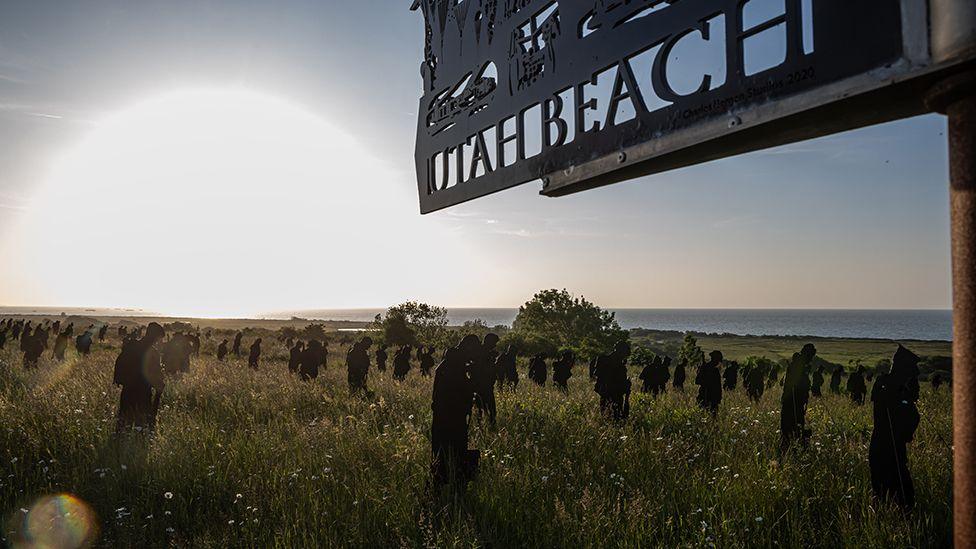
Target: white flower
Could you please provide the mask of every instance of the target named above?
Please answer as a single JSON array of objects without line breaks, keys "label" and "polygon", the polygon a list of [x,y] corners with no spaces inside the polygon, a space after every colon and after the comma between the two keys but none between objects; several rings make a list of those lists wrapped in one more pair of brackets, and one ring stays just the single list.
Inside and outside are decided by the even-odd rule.
[{"label": "white flower", "polygon": [[165,492],[164,494],[164,498],[166,499],[170,499],[170,501],[173,497],[173,493],[171,492]]},{"label": "white flower", "polygon": [[763,517],[759,516],[755,519],[757,523],[760,523],[764,521]]}]

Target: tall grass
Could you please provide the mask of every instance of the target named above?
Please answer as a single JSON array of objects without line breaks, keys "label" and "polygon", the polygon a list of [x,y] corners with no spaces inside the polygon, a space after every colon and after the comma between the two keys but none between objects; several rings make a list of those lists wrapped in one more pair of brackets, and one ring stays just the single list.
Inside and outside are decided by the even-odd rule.
[{"label": "tall grass", "polygon": [[414,370],[404,384],[371,371],[369,398],[349,397],[337,348],[323,377],[309,384],[288,375],[284,348],[266,340],[266,357],[257,373],[238,360],[220,363],[206,356],[195,360],[190,374],[169,382],[154,437],[114,436],[118,389],[110,384],[116,350],[104,346],[85,359],[72,355],[61,365],[44,358],[38,371],[25,372],[12,349],[0,352],[0,498],[5,544],[23,538],[25,511],[41,496],[70,492],[88,503],[98,516],[100,546],[316,547],[339,546],[709,546],[861,547],[946,546],[951,544],[951,396],[925,387],[921,401],[922,423],[910,452],[918,496],[918,509],[906,515],[871,498],[867,457],[871,412],[835,395],[813,400],[807,417],[814,432],[809,448],[778,458],[778,388],[771,389],[757,407],[740,391],[725,395],[717,421],[697,411],[693,387],[655,399],[635,394],[628,423],[611,425],[598,415],[598,400],[578,366],[567,395],[523,381],[516,392],[498,393],[498,428],[475,425],[470,445],[484,451],[479,475],[464,494],[428,490],[431,382]]}]

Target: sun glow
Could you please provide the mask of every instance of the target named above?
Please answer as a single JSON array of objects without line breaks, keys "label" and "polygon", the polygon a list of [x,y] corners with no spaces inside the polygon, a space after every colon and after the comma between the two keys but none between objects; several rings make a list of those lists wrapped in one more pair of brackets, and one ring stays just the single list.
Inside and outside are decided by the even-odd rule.
[{"label": "sun glow", "polygon": [[[471,266],[471,257],[432,220],[418,216],[410,172],[393,170],[368,154],[347,132],[302,109],[281,100],[245,90],[194,90],[170,94],[131,107],[102,121],[86,139],[58,161],[19,226],[10,233],[5,254],[20,263],[21,283],[36,295],[31,301],[63,305],[136,306],[162,313],[207,316],[256,314],[261,311],[387,304],[405,295],[438,295],[443,283],[462,278],[458,269]],[[419,249],[432,245],[453,259],[449,264],[431,265],[432,256]]]}]

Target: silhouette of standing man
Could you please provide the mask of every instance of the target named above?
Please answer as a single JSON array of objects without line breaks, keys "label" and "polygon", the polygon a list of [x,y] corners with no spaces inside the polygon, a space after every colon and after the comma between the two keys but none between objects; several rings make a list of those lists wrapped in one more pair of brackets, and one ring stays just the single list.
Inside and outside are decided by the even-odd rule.
[{"label": "silhouette of standing man", "polygon": [[718,409],[722,399],[722,381],[719,367],[723,360],[723,356],[721,352],[716,350],[710,353],[710,361],[702,365],[697,374],[695,382],[699,387],[697,401],[700,407],[710,412],[713,417],[717,415]]},{"label": "silhouette of standing man", "polygon": [[906,510],[915,506],[915,492],[913,482],[908,466],[907,445],[912,441],[920,421],[917,403],[919,397],[918,368],[919,357],[899,344],[893,359],[890,373],[880,375],[873,388],[872,395],[874,425],[869,450],[869,462],[874,495],[881,500],[890,499]]},{"label": "silhouette of standing man", "polygon": [[243,335],[242,332],[238,331],[235,336],[232,351],[236,358],[241,356],[241,343]]},{"label": "silhouette of standing man", "polygon": [[614,421],[621,421],[627,418],[629,414],[629,398],[631,390],[631,383],[627,375],[627,363],[631,350],[629,342],[625,341],[618,341],[610,355],[603,355],[598,358],[596,370],[597,379],[594,390],[600,395],[601,412],[605,415],[610,415]]},{"label": "silhouette of standing man", "polygon": [[812,379],[811,392],[812,396],[821,397],[822,395],[822,387],[825,381],[823,373],[823,366],[818,366],[814,372]]},{"label": "silhouette of standing man", "polygon": [[497,356],[496,346],[499,340],[498,336],[492,332],[485,336],[479,352],[472,363],[470,375],[473,383],[474,397],[474,403],[480,415],[487,414],[490,425],[495,426],[497,412],[494,388],[496,378],[495,363]]},{"label": "silhouette of standing man", "polygon": [[476,470],[477,458],[468,451],[468,431],[474,395],[474,382],[470,377],[469,368],[483,349],[476,335],[466,335],[457,347],[448,349],[443,360],[436,369],[433,382],[431,439],[432,453],[432,475],[436,484],[441,485],[453,479],[463,486]]},{"label": "silhouette of standing man", "polygon": [[224,360],[228,353],[227,344],[228,346],[228,342],[225,338],[218,347],[216,353],[217,358],[220,362]]},{"label": "silhouette of standing man", "polygon": [[365,337],[358,342],[355,343],[348,353],[346,358],[347,366],[347,379],[351,394],[364,393],[368,394],[367,381],[370,360],[369,359],[368,351],[373,342],[370,337]]},{"label": "silhouette of standing man", "polygon": [[249,351],[249,355],[248,362],[250,368],[257,370],[259,365],[259,361],[261,354],[261,345],[263,339],[259,338],[254,341],[250,347]]},{"label": "silhouette of standing man", "polygon": [[553,364],[553,374],[552,378],[555,385],[564,392],[568,392],[568,381],[572,376],[572,369],[575,362],[575,358],[573,352],[569,350],[564,350],[560,356]]},{"label": "silhouette of standing man", "polygon": [[683,387],[686,380],[686,365],[687,361],[684,359],[680,359],[675,369],[673,375],[672,381],[674,388],[680,391],[683,391]]},{"label": "silhouette of standing man", "polygon": [[784,454],[796,440],[801,440],[805,447],[811,433],[806,427],[805,419],[810,390],[810,381],[807,372],[816,354],[816,348],[811,344],[806,344],[799,353],[794,354],[789,364],[784,382],[783,393],[781,401],[781,439],[780,452]]},{"label": "silhouette of standing man", "polygon": [[829,387],[832,394],[841,394],[841,383],[844,369],[842,367],[838,367],[831,375],[831,379]]},{"label": "silhouette of standing man", "polygon": [[302,354],[304,350],[304,344],[300,339],[292,346],[289,352],[289,360],[288,367],[290,372],[297,373],[302,360]]},{"label": "silhouette of standing man", "polygon": [[398,381],[401,381],[405,379],[411,369],[410,356],[412,350],[410,345],[405,345],[395,352],[393,363],[393,378]]},{"label": "silhouette of standing man", "polygon": [[546,357],[544,353],[538,353],[530,360],[528,371],[528,378],[540,386],[544,386],[548,376],[546,362]]},{"label": "silhouette of standing man", "polygon": [[379,346],[375,353],[376,362],[378,371],[382,372],[386,372],[386,365],[388,358],[387,349],[387,345],[384,344]]},{"label": "silhouette of standing man", "polygon": [[114,384],[122,386],[117,423],[117,433],[131,428],[139,430],[153,428],[164,385],[163,373],[160,354],[155,345],[165,337],[165,331],[158,323],[152,322],[148,327],[144,337],[124,347],[115,363]]},{"label": "silhouette of standing man", "polygon": [[867,391],[866,383],[864,377],[864,367],[859,365],[857,370],[849,376],[847,384],[847,389],[853,402],[857,405],[864,405]]}]

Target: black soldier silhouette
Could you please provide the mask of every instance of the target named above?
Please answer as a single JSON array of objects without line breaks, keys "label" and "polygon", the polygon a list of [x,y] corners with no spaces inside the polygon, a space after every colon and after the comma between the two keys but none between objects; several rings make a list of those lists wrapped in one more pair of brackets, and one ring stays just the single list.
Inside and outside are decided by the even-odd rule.
[{"label": "black soldier silhouette", "polygon": [[[940,372],[936,372],[931,375],[930,380],[933,389],[938,390],[942,386],[943,382],[943,377]],[[2,349],[2,344],[0,344],[0,349]]]},{"label": "black soldier silhouette", "polygon": [[470,375],[473,385],[473,392],[474,404],[480,416],[487,415],[490,425],[495,426],[497,413],[494,387],[496,379],[495,364],[498,354],[496,348],[499,338],[495,333],[490,333],[485,336],[478,352],[472,360],[470,368]]},{"label": "black soldier silhouette", "polygon": [[822,397],[822,387],[825,381],[824,373],[824,369],[822,365],[818,365],[814,371],[811,383],[811,394],[816,397]]},{"label": "black soldier silhouette", "polygon": [[190,355],[189,343],[182,332],[177,332],[161,347],[161,356],[163,365],[167,374],[179,374],[189,371]]},{"label": "black soldier silhouette", "polygon": [[863,366],[858,366],[857,370],[849,376],[847,384],[847,390],[852,401],[857,405],[864,405],[867,391],[864,372],[865,370]]},{"label": "black soldier silhouette", "polygon": [[393,358],[393,379],[400,381],[404,380],[409,373],[411,366],[410,357],[412,350],[411,345],[405,345],[398,349]]},{"label": "black soldier silhouette", "polygon": [[377,349],[375,353],[376,363],[378,371],[385,372],[387,368],[387,364],[388,356],[387,350],[388,346],[382,343]]},{"label": "black soldier silhouette", "polygon": [[700,407],[710,412],[712,416],[716,416],[722,399],[722,382],[720,370],[720,366],[723,361],[723,354],[719,351],[712,351],[709,356],[711,359],[700,367],[696,376],[695,382],[699,387],[697,398],[697,402]]},{"label": "black soldier silhouette", "polygon": [[751,367],[744,381],[748,397],[755,403],[760,402],[765,389],[766,373],[763,368],[757,364]]},{"label": "black soldier silhouette", "polygon": [[473,476],[477,467],[477,451],[468,451],[469,422],[472,411],[474,392],[474,382],[470,376],[470,366],[482,351],[482,346],[477,337],[468,334],[456,347],[448,349],[443,359],[436,369],[433,382],[431,438],[432,454],[432,477],[438,486],[452,480],[462,486]]},{"label": "black soldier silhouette", "polygon": [[631,382],[627,374],[627,363],[631,350],[629,342],[625,341],[620,341],[615,344],[613,351],[608,355],[601,355],[597,361],[596,381],[594,389],[600,397],[601,413],[617,421],[625,420],[629,414],[629,400],[631,389]]},{"label": "black soldier silhouette", "polygon": [[88,356],[91,351],[91,347],[93,343],[93,334],[90,329],[89,329],[78,336],[75,341],[76,350],[83,356]]},{"label": "black soldier silhouette", "polygon": [[26,326],[21,338],[21,345],[23,353],[23,364],[26,369],[33,369],[37,368],[39,360],[45,349],[44,338],[44,334],[41,326],[37,326],[34,331],[29,331]]},{"label": "black soldier silhouette", "polygon": [[114,383],[122,387],[118,412],[117,433],[131,428],[146,429],[153,427],[161,398],[162,391],[165,385],[160,354],[156,347],[165,335],[163,327],[154,322],[149,324],[144,337],[138,340],[134,340],[124,346],[115,363]]},{"label": "black soldier silhouette", "polygon": [[420,370],[423,377],[430,377],[435,366],[435,348],[432,346],[421,347],[424,351],[420,358]]},{"label": "black soldier silhouette", "polygon": [[919,357],[900,345],[893,356],[890,373],[880,374],[873,388],[871,397],[873,408],[874,425],[869,450],[869,462],[874,495],[881,500],[890,500],[907,510],[915,506],[915,491],[908,464],[907,446],[912,440],[921,420],[917,404],[919,396],[918,369]]},{"label": "black soldier silhouette", "polygon": [[723,373],[724,390],[729,391],[734,391],[738,386],[739,364],[735,361],[730,361],[725,369]]},{"label": "black soldier silhouette", "polygon": [[670,358],[655,356],[650,363],[640,372],[639,377],[642,381],[642,392],[651,394],[657,396],[666,391],[667,382],[671,379],[671,375],[667,365],[670,364]]},{"label": "black soldier silhouette", "polygon": [[496,359],[496,371],[498,378],[497,382],[500,388],[507,386],[515,390],[519,382],[519,375],[517,367],[517,353],[513,345],[509,345],[503,353]]},{"label": "black soldier silhouette", "polygon": [[347,354],[346,360],[347,366],[347,380],[351,394],[363,393],[368,394],[367,383],[369,364],[370,364],[368,351],[372,344],[372,341],[370,337],[365,337],[358,342],[354,344]]},{"label": "black soldier silhouette", "polygon": [[843,367],[837,367],[832,373],[829,387],[832,394],[840,395],[841,391],[841,384],[844,371]]},{"label": "black soldier silhouette", "polygon": [[243,336],[242,332],[238,331],[235,336],[232,349],[232,353],[237,357],[241,357],[241,345]]},{"label": "black soldier silhouette", "polygon": [[259,369],[259,362],[261,354],[261,347],[262,339],[258,337],[252,344],[249,349],[248,363],[249,367],[255,370]]},{"label": "black soldier silhouette", "polygon": [[103,324],[98,331],[98,339],[100,342],[104,341],[107,335],[108,328],[108,324]]},{"label": "black soldier silhouette", "polygon": [[672,379],[672,384],[676,390],[683,391],[685,380],[686,382],[686,369],[687,361],[684,359],[680,359],[678,363],[675,367]]},{"label": "black soldier silhouette", "polygon": [[290,346],[288,368],[291,373],[297,373],[302,360],[302,354],[304,350],[304,343],[300,340],[295,342],[293,346]]},{"label": "black soldier silhouette", "polygon": [[323,353],[324,355],[324,348],[322,342],[316,339],[311,339],[304,348],[300,356],[298,367],[298,371],[300,378],[304,381],[310,381],[318,378],[320,368],[324,362]]},{"label": "black soldier silhouette", "polygon": [[540,386],[544,386],[548,376],[545,353],[539,352],[530,361],[527,374],[529,379]]},{"label": "black soldier silhouette", "polygon": [[190,353],[194,356],[199,356],[201,349],[201,341],[199,331],[197,331],[187,336],[190,348]]},{"label": "black soldier silhouette", "polygon": [[799,353],[795,353],[791,358],[784,381],[783,392],[781,400],[781,426],[780,431],[781,437],[780,452],[784,454],[798,439],[805,447],[811,433],[806,427],[806,414],[810,391],[810,380],[808,376],[808,371],[816,354],[816,348],[811,344],[806,344]]},{"label": "black soldier silhouette", "polygon": [[767,389],[772,387],[779,382],[779,375],[781,370],[781,366],[778,362],[773,364],[768,373],[768,377],[766,385]]},{"label": "black soldier silhouette", "polygon": [[218,346],[216,353],[216,356],[219,361],[223,361],[228,353],[228,340],[224,339]]},{"label": "black soldier silhouette", "polygon": [[552,378],[555,386],[564,392],[568,392],[568,381],[572,376],[572,369],[575,364],[575,356],[571,350],[564,350],[553,363],[552,367],[553,371]]},{"label": "black soldier silhouette", "polygon": [[63,332],[59,332],[56,337],[52,352],[54,359],[60,362],[65,359],[65,355],[68,345],[68,335]]}]

